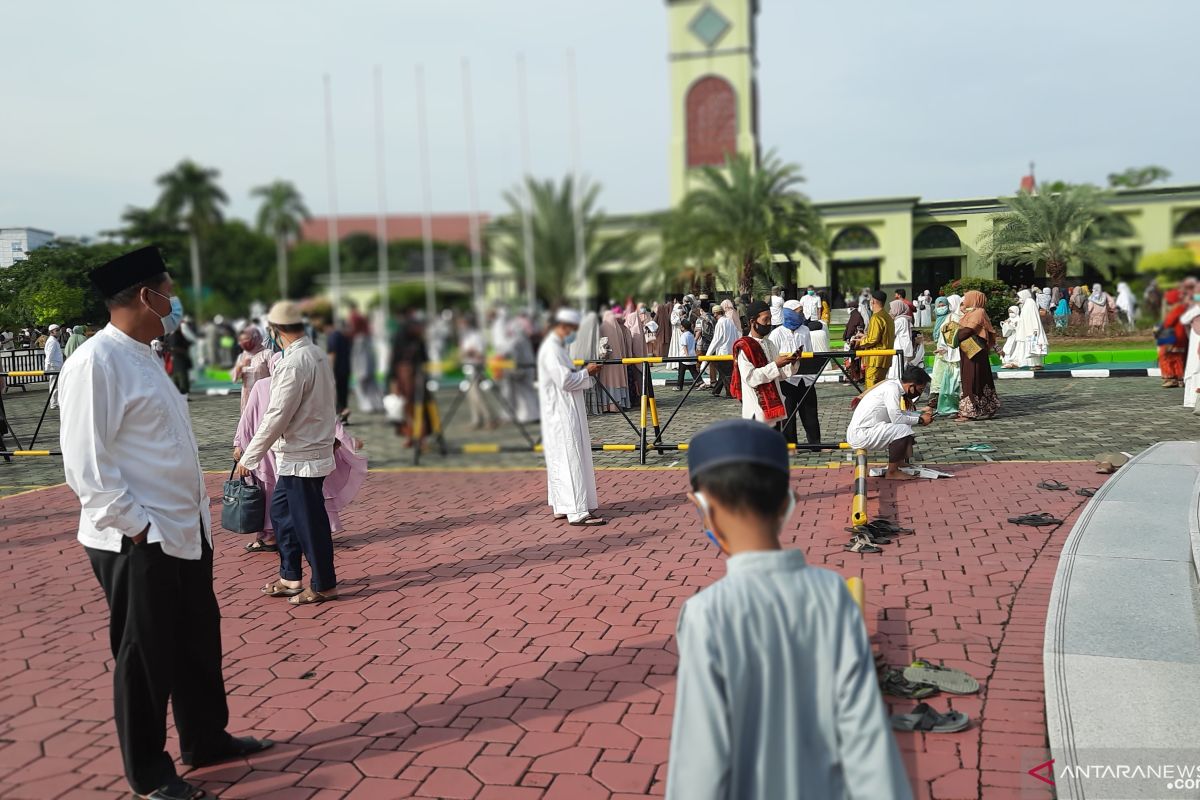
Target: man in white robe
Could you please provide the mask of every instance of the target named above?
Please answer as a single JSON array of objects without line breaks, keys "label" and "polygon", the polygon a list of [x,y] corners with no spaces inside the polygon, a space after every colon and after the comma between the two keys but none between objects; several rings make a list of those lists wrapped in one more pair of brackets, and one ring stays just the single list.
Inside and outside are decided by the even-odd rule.
[{"label": "man in white robe", "polygon": [[584,394],[594,383],[594,376],[602,369],[600,364],[589,364],[582,370],[576,369],[567,349],[580,325],[580,313],[572,309],[560,309],[555,315],[554,326],[545,337],[538,351],[537,365],[543,452],[547,469],[548,501],[556,519],[566,519],[569,524],[579,526],[604,525],[606,520],[592,515],[598,504]]},{"label": "man in white robe", "polygon": [[921,413],[911,409],[913,405],[929,385],[931,379],[922,367],[911,366],[905,368],[900,379],[890,379],[882,382],[866,392],[856,407],[846,433],[846,441],[852,448],[878,451],[887,449],[889,463],[884,477],[893,480],[908,480],[914,477],[901,471],[910,462],[915,436],[913,427],[929,425],[935,414],[935,409],[927,408]]},{"label": "man in white robe", "polygon": [[1197,408],[1197,390],[1200,386],[1200,333],[1197,322],[1200,318],[1200,289],[1193,289],[1192,306],[1181,316],[1180,321],[1188,330],[1188,350],[1185,364],[1184,377],[1184,393],[1183,406],[1189,408]]}]

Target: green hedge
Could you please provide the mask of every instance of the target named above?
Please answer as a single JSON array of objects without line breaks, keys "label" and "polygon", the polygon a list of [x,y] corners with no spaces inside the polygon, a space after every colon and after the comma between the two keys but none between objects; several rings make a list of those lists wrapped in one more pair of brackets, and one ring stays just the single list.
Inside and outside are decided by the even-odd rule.
[{"label": "green hedge", "polygon": [[1016,293],[1014,289],[1003,281],[981,278],[964,278],[951,281],[941,288],[941,295],[957,294],[961,296],[968,291],[977,290],[983,292],[987,298],[987,312],[994,325],[998,327],[1001,321],[1008,317],[1008,308],[1016,303]]}]

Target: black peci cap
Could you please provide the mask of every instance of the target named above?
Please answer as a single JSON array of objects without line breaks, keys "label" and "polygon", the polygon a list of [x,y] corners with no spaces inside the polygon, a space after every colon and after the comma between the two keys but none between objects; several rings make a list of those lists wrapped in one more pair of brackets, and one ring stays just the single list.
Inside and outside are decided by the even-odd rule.
[{"label": "black peci cap", "polygon": [[788,473],[790,468],[787,444],[783,436],[776,430],[761,422],[744,419],[728,419],[714,423],[693,437],[688,446],[688,462],[689,478],[693,478],[708,469],[729,464],[757,464]]},{"label": "black peci cap", "polygon": [[110,298],[130,287],[166,272],[167,268],[158,247],[148,246],[124,254],[90,271],[89,278],[96,291],[105,298]]}]

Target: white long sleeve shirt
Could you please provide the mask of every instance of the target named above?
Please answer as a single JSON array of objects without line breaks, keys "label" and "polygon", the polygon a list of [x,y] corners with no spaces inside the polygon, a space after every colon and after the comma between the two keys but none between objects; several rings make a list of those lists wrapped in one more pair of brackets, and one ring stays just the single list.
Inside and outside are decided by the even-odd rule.
[{"label": "white long sleeve shirt", "polygon": [[739,338],[738,331],[732,320],[723,315],[716,323],[712,340],[705,354],[709,356],[718,355],[731,355],[734,342]]},{"label": "white long sleeve shirt", "polygon": [[[778,353],[813,352],[809,330],[803,326],[793,331],[781,325],[775,328],[768,337],[776,346]],[[793,374],[783,379],[794,386],[809,385],[816,381],[817,374]]]},{"label": "white long sleeve shirt", "polygon": [[882,450],[894,441],[912,435],[914,427],[920,424],[921,412],[907,409],[901,382],[896,379],[889,379],[879,384],[864,394],[853,414],[847,430],[847,441],[852,447],[873,450]]},{"label": "white long sleeve shirt", "polygon": [[251,470],[256,469],[269,447],[276,454],[277,475],[312,478],[327,476],[333,471],[336,415],[336,394],[333,374],[325,354],[305,336],[298,339],[286,348],[283,357],[274,368],[269,404],[254,436],[244,452],[240,464]]},{"label": "white long sleeve shirt", "polygon": [[44,371],[57,371],[61,370],[64,360],[61,346],[58,340],[55,336],[51,335],[47,339],[44,350],[45,356]]},{"label": "white long sleeve shirt", "polygon": [[[791,364],[781,368],[773,362],[781,354],[778,346],[768,338],[755,340],[761,345],[768,363],[763,367],[757,368],[740,352],[736,357],[735,367],[739,370],[742,394],[742,418],[755,420],[766,421],[755,387],[774,381],[778,390],[778,381],[792,375],[793,369]],[[771,420],[772,424],[779,420]]]},{"label": "white long sleeve shirt", "polygon": [[871,651],[861,614],[839,576],[829,570],[807,566],[801,550],[743,552],[728,559],[726,576],[686,601],[680,614],[676,636],[679,664],[665,800],[778,800],[797,798],[820,800],[909,800],[912,791],[880,695]]},{"label": "white long sleeve shirt", "polygon": [[202,530],[211,545],[209,504],[186,400],[177,390],[149,346],[136,341],[111,324],[80,346],[65,364],[58,384],[61,407],[60,443],[66,480],[82,504],[77,540],[87,547],[120,553],[124,536],[136,537],[149,526],[147,542],[161,543],[164,554],[188,560],[200,559]]}]

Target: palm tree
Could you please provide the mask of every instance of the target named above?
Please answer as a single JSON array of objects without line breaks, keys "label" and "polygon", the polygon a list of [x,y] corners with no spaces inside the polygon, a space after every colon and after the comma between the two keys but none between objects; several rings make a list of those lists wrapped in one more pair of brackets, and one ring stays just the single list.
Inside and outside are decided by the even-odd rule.
[{"label": "palm tree", "polygon": [[1104,204],[1105,192],[1089,185],[1073,185],[1053,193],[1033,194],[1022,192],[1013,197],[1001,199],[1008,210],[993,217],[991,228],[981,235],[979,242],[981,257],[994,261],[1034,267],[1044,264],[1049,282],[1055,286],[1060,286],[1065,278],[1068,265],[1087,263],[1097,266],[1107,265],[1115,256],[1103,246],[1102,240],[1113,235],[1115,220]]},{"label": "palm tree", "polygon": [[[575,186],[571,177],[566,177],[557,187],[553,180],[540,181],[527,176],[524,189],[530,197],[535,286],[538,297],[549,306],[561,304],[568,299],[568,287],[576,278]],[[593,273],[606,265],[634,260],[639,257],[636,232],[602,236],[600,232],[605,223],[605,214],[595,206],[601,186],[583,181],[579,188],[585,260],[588,270]],[[503,194],[510,212],[491,223],[493,249],[507,263],[516,266],[524,263],[523,201],[521,187],[515,187]]]},{"label": "palm tree", "polygon": [[757,267],[763,267],[768,278],[773,275],[775,254],[801,254],[818,263],[828,246],[824,225],[818,213],[807,197],[794,187],[804,181],[798,165],[782,162],[772,150],[757,167],[752,157],[745,154],[728,154],[723,167],[705,166],[696,175],[699,185],[688,193],[666,227],[667,258],[684,254],[703,262],[715,259],[718,265],[736,267],[739,292],[752,293]]},{"label": "palm tree", "polygon": [[202,167],[189,159],[184,159],[171,171],[158,176],[157,183],[162,188],[157,207],[164,217],[187,230],[196,319],[201,320],[201,281],[200,239],[222,222],[221,205],[228,203],[228,198],[216,182],[220,172],[215,169]]},{"label": "palm tree", "polygon": [[290,181],[277,180],[269,184],[252,189],[251,196],[263,199],[256,219],[259,231],[274,238],[276,245],[280,298],[288,299],[287,247],[291,238],[299,233],[301,224],[311,216],[303,201],[301,194]]}]

